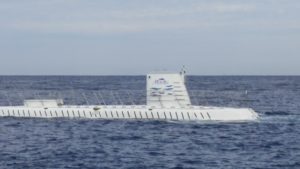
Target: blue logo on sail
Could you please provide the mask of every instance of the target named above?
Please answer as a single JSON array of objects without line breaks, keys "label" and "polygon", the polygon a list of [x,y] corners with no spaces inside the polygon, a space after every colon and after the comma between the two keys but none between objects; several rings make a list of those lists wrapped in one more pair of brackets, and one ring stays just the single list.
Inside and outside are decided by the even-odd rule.
[{"label": "blue logo on sail", "polygon": [[154,82],[156,86],[157,87],[152,87],[151,90],[151,95],[154,96],[160,96],[169,95],[173,95],[173,89],[174,89],[173,85],[169,85],[167,81],[163,78],[159,78],[161,79],[154,80],[156,81]]}]

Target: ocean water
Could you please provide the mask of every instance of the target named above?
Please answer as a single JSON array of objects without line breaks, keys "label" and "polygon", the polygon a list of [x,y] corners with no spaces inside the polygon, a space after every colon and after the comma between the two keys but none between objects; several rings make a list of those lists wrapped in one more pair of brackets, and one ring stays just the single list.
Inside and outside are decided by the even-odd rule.
[{"label": "ocean water", "polygon": [[[21,168],[111,168],[138,168],[225,168],[300,168],[300,77],[278,76],[271,77],[239,76],[213,76],[188,76],[187,85],[193,104],[219,106],[250,107],[259,112],[260,118],[257,122],[236,123],[178,122],[115,120],[54,119],[10,118],[0,118],[0,168]],[[92,76],[88,77],[80,76],[0,76],[0,105],[21,105],[23,99],[42,98],[63,98],[66,104],[145,104],[145,91],[146,79],[142,76]]]}]

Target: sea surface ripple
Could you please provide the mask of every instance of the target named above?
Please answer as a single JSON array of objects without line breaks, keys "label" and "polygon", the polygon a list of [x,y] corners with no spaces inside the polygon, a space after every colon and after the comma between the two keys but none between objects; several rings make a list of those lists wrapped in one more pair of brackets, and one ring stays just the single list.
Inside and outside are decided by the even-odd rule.
[{"label": "sea surface ripple", "polygon": [[[186,81],[193,104],[219,106],[250,107],[259,113],[260,117],[259,121],[242,123],[193,122],[114,120],[58,119],[8,118],[0,118],[0,168],[32,169],[37,168],[105,168],[109,169],[122,168],[168,168],[172,169],[189,168],[282,168],[300,168],[300,77],[292,76],[189,76]],[[23,99],[44,98],[63,98],[67,104],[145,104],[145,91],[146,79],[141,76],[0,76],[0,106],[21,105]]]}]

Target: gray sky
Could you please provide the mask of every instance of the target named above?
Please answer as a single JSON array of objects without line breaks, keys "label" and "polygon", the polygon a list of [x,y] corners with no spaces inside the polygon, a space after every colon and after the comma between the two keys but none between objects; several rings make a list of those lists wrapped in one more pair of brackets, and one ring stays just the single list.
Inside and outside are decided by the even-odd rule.
[{"label": "gray sky", "polygon": [[0,74],[5,75],[113,75],[142,75],[154,70],[179,70],[182,65],[186,66],[189,74],[200,75],[300,75],[300,0],[158,0],[5,0],[0,0]]}]

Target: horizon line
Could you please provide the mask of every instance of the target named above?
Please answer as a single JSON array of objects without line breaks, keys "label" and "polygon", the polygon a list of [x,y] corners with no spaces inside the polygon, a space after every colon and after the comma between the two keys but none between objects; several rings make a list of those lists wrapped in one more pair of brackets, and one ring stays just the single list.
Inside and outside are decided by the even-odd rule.
[{"label": "horizon line", "polygon": [[[0,76],[24,76],[22,77],[31,76],[75,76],[73,77],[80,76],[145,76],[148,74],[135,74],[137,75],[131,74],[119,74],[121,75],[115,74],[101,74],[97,75],[89,74],[47,74],[43,75],[35,74],[10,74],[12,75],[4,74],[0,74]],[[277,76],[300,76],[300,74],[263,74],[259,75],[255,74],[223,74],[225,75],[217,74],[197,74],[188,74],[185,76],[257,76]]]}]

